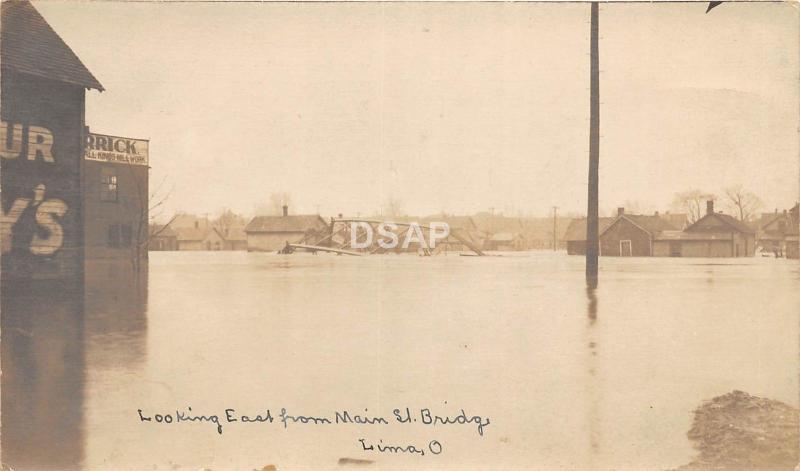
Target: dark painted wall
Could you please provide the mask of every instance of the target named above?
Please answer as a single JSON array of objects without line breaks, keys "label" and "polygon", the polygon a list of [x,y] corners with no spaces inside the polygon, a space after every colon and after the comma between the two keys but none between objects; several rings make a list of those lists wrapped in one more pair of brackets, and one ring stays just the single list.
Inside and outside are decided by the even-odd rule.
[{"label": "dark painted wall", "polygon": [[[83,151],[84,109],[85,92],[82,87],[3,70],[0,76],[2,84],[2,108],[0,114],[8,132],[1,133],[8,139],[0,143],[2,154],[2,230],[3,234],[2,277],[6,279],[47,279],[78,280],[82,279],[82,239],[81,164]],[[33,127],[45,128],[52,136],[51,157],[39,152],[29,157],[30,140],[43,144],[47,137],[30,132]]]}]

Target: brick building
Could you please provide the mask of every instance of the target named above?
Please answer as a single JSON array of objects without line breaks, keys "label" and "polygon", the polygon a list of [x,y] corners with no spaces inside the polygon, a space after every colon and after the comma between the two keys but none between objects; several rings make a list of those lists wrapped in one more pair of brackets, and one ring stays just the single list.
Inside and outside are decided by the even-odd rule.
[{"label": "brick building", "polygon": [[149,234],[149,176],[147,140],[116,137],[87,132],[84,160],[84,205],[86,217],[85,224],[85,254],[87,260],[111,259],[118,260],[146,259]]}]

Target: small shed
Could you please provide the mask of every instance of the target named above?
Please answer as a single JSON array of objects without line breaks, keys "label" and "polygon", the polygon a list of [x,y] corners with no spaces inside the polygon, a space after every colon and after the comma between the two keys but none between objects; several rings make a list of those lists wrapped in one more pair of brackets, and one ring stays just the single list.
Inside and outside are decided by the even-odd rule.
[{"label": "small shed", "polygon": [[780,212],[776,209],[774,213],[763,213],[758,223],[757,245],[763,251],[772,252],[783,255],[792,250],[794,241],[792,236],[797,234],[798,216],[798,205],[797,204],[791,209]]}]

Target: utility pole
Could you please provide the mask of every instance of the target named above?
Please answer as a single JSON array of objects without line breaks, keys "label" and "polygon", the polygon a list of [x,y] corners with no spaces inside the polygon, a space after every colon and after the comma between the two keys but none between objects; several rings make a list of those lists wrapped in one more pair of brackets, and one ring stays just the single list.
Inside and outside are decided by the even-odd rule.
[{"label": "utility pole", "polygon": [[557,249],[557,212],[558,208],[557,206],[553,206],[553,251],[555,252]]},{"label": "utility pole", "polygon": [[590,127],[588,188],[586,251],[586,280],[588,288],[596,288],[598,283],[598,256],[599,252],[598,229],[599,149],[600,104],[599,99],[599,31],[598,2],[591,2],[590,50]]}]

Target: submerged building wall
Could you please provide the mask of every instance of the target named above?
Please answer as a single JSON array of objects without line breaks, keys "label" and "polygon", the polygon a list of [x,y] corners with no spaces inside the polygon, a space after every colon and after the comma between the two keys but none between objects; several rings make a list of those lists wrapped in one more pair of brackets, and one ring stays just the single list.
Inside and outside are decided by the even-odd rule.
[{"label": "submerged building wall", "polygon": [[83,87],[20,73],[4,69],[0,78],[2,85],[0,134],[2,194],[2,278],[7,279],[79,279],[82,275],[82,253],[83,223],[81,189],[81,165],[83,145],[85,91]]}]

